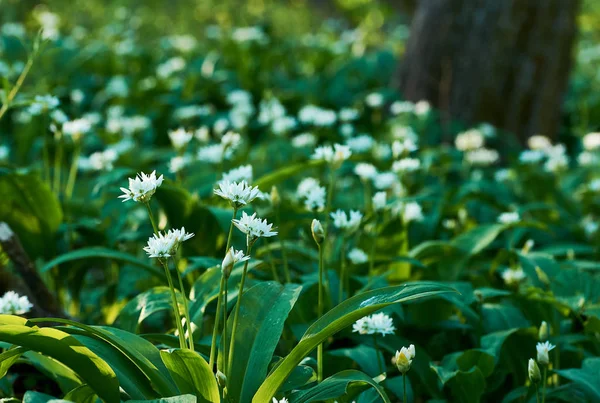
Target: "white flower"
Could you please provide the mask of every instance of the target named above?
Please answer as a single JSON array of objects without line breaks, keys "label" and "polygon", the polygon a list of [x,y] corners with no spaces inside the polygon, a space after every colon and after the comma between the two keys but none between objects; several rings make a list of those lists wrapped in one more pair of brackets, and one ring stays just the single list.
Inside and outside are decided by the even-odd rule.
[{"label": "white flower", "polygon": [[343,108],[339,111],[338,116],[340,121],[346,122],[356,120],[359,116],[359,111],[353,108]]},{"label": "white flower", "polygon": [[56,108],[60,103],[57,97],[49,95],[36,95],[31,105],[29,106],[28,111],[31,115],[38,115],[44,112],[49,111]]},{"label": "white flower", "polygon": [[124,194],[118,197],[123,198],[123,202],[130,200],[145,203],[149,202],[152,196],[163,181],[163,175],[157,178],[155,170],[151,174],[147,175],[142,172],[135,178],[129,178],[129,189],[121,187],[121,190]]},{"label": "white flower", "polygon": [[311,188],[306,194],[304,204],[306,209],[310,211],[321,211],[325,208],[326,195],[326,191],[325,187],[320,186],[316,186]]},{"label": "white flower", "polygon": [[307,197],[310,192],[315,188],[319,187],[320,186],[320,182],[316,179],[311,177],[307,177],[302,180],[299,184],[296,191],[297,196],[301,198]]},{"label": "white flower", "polygon": [[75,141],[80,140],[81,136],[87,133],[91,130],[91,122],[85,118],[75,119],[75,120],[63,122],[62,131],[66,136],[70,136]]},{"label": "white flower", "polygon": [[4,145],[0,145],[0,160],[5,160],[9,157],[10,153],[10,150],[8,146]]},{"label": "white flower", "polygon": [[501,214],[500,214],[498,218],[498,222],[504,224],[512,224],[517,222],[520,220],[520,216],[518,212],[505,212]]},{"label": "white flower", "polygon": [[92,153],[88,158],[82,157],[78,160],[78,165],[80,169],[85,170],[94,170],[99,171],[104,170],[109,171],[113,169],[113,163],[118,159],[118,153],[113,149],[105,149],[107,150]]},{"label": "white flower", "polygon": [[526,164],[531,163],[536,163],[540,161],[544,158],[544,153],[540,150],[535,149],[537,150],[523,150],[519,156],[519,161]]},{"label": "white flower", "polygon": [[30,311],[33,306],[29,301],[27,296],[20,296],[16,292],[12,291],[7,291],[0,299],[0,314],[13,315],[22,315]]},{"label": "white flower", "polygon": [[277,119],[286,116],[286,108],[282,105],[278,99],[274,97],[268,100],[261,100],[259,107],[260,113],[259,111],[258,122],[264,125],[269,124]]},{"label": "white flower", "polygon": [[422,211],[422,207],[416,202],[409,202],[402,205],[402,209],[401,216],[404,223],[408,223],[414,221],[422,221],[424,217]]},{"label": "white flower", "polygon": [[343,229],[349,232],[353,232],[358,228],[363,217],[362,213],[356,210],[351,210],[348,215],[343,211],[339,209],[335,212],[330,213],[334,226],[339,229]]},{"label": "white flower", "polygon": [[480,148],[478,149],[466,152],[465,157],[466,161],[473,165],[486,166],[491,165],[495,163],[499,160],[499,154],[496,150],[484,148]]},{"label": "white flower", "polygon": [[224,159],[228,159],[231,155],[230,149],[226,152],[222,144],[212,144],[199,148],[197,155],[197,159],[204,162],[215,164],[222,162]]},{"label": "white flower", "polygon": [[277,399],[273,397],[272,399],[272,403],[289,403],[289,401],[285,398],[280,399],[282,400],[277,400]]},{"label": "white flower", "polygon": [[518,269],[508,269],[503,271],[501,275],[503,280],[505,284],[510,285],[517,284],[526,278],[526,275],[520,266]]},{"label": "white flower", "polygon": [[250,256],[245,256],[242,250],[236,251],[232,246],[221,263],[221,267],[222,271],[226,277],[229,277],[231,271],[236,263],[246,261],[250,259]]},{"label": "white flower", "polygon": [[404,374],[409,371],[413,360],[416,354],[415,348],[413,344],[408,347],[402,347],[400,351],[396,351],[396,353],[393,360],[400,373]]},{"label": "white flower", "polygon": [[383,172],[377,174],[374,179],[374,187],[380,190],[384,190],[392,188],[396,184],[398,183],[398,178],[396,174],[392,172]]},{"label": "white flower", "polygon": [[[350,149],[351,151],[357,153],[361,153],[369,151],[374,145],[374,138],[366,134],[363,134],[353,138],[349,138],[346,142],[346,144]],[[348,158],[343,158],[346,159]]]},{"label": "white flower", "polygon": [[366,253],[361,249],[357,248],[353,248],[348,254],[348,257],[352,263],[357,265],[362,264],[368,261],[368,257]]},{"label": "white flower", "polygon": [[367,163],[363,163],[361,162],[356,165],[354,169],[354,173],[363,181],[370,180],[374,179],[377,175],[377,170],[375,166],[371,164]]},{"label": "white flower", "polygon": [[415,158],[404,158],[393,163],[392,168],[393,171],[398,173],[405,172],[410,172],[418,170],[420,167],[420,160]]},{"label": "white flower", "polygon": [[415,108],[415,104],[409,101],[395,101],[390,107],[390,112],[395,115],[398,115],[404,113],[410,113],[414,112]]},{"label": "white flower", "polygon": [[215,121],[213,125],[213,129],[214,133],[219,134],[221,134],[225,132],[230,125],[228,120],[225,118],[220,118]]},{"label": "white flower", "polygon": [[395,140],[392,144],[392,152],[394,157],[396,158],[405,153],[409,153],[417,150],[419,148],[411,138],[407,138],[403,140]]},{"label": "white flower", "polygon": [[588,151],[583,151],[578,155],[577,160],[578,163],[583,166],[587,166],[591,165],[596,164],[600,161],[600,159],[598,155]]},{"label": "white flower", "polygon": [[186,232],[184,227],[180,228],[182,229],[171,229],[167,232],[167,236],[168,236],[172,237],[177,245],[177,246],[183,242],[193,237],[195,235],[192,233],[188,233]]},{"label": "white flower", "polygon": [[387,197],[386,192],[381,191],[376,193],[375,194],[372,198],[372,201],[373,207],[375,211],[379,211],[385,209],[387,201]]},{"label": "white flower", "polygon": [[372,151],[373,157],[377,160],[381,161],[388,160],[392,156],[392,152],[391,148],[388,144],[384,143],[378,143],[374,145],[373,152]]},{"label": "white flower", "polygon": [[253,167],[250,165],[245,165],[233,169],[226,173],[224,173],[221,181],[235,182],[246,181],[247,183],[251,183],[253,179]]},{"label": "white flower", "polygon": [[159,232],[158,234],[154,234],[148,239],[147,246],[143,248],[149,256],[151,258],[167,258],[172,256],[173,250],[176,249],[176,238],[172,235],[161,233]]},{"label": "white flower", "polygon": [[0,222],[0,241],[7,241],[11,238],[13,237],[14,233],[10,227],[6,222]]},{"label": "white flower", "polygon": [[293,138],[292,139],[292,145],[296,148],[313,147],[316,143],[317,140],[315,136],[311,133],[306,132],[308,133],[303,133],[299,134]]},{"label": "white flower", "polygon": [[588,151],[592,151],[600,148],[600,132],[592,132],[594,133],[589,133],[585,135],[582,141],[583,143],[584,149]]},{"label": "white flower", "polygon": [[240,134],[230,131],[223,135],[221,139],[221,145],[222,145],[224,149],[235,149],[239,146],[241,142],[241,138]]},{"label": "white flower", "polygon": [[357,332],[360,334],[375,334],[379,333],[383,336],[394,333],[395,329],[392,318],[384,313],[378,313],[370,316],[364,317],[355,322],[353,326],[353,332]]},{"label": "white flower", "polygon": [[248,104],[252,103],[252,94],[247,91],[240,89],[236,89],[229,92],[226,97],[227,101],[230,105],[244,104]]},{"label": "white flower", "polygon": [[540,135],[533,135],[535,136],[531,136],[528,140],[528,145],[531,150],[544,150],[549,148],[552,147],[551,141],[546,136]]},{"label": "white flower", "polygon": [[366,104],[370,107],[373,108],[378,108],[382,106],[384,102],[384,98],[382,94],[380,93],[375,92],[367,95],[365,99]]},{"label": "white flower", "polygon": [[158,65],[156,69],[156,73],[158,77],[165,79],[171,76],[175,73],[183,70],[186,65],[186,61],[181,57],[174,57],[167,60],[163,63]]},{"label": "white flower", "polygon": [[333,147],[329,146],[320,146],[316,148],[312,156],[312,159],[319,160],[324,160],[329,163],[338,166],[344,161],[350,157],[352,153],[349,146],[346,146],[338,144],[334,144]]},{"label": "white flower", "polygon": [[353,135],[355,130],[354,126],[350,123],[344,123],[339,127],[339,131],[343,138],[348,138]]},{"label": "white flower", "polygon": [[209,142],[210,138],[210,130],[207,126],[203,126],[199,128],[194,132],[194,137],[201,143],[205,143]]},{"label": "white flower", "polygon": [[312,124],[316,126],[323,127],[327,127],[332,125],[337,121],[337,116],[335,112],[331,110],[324,109],[313,105],[306,105],[299,111],[298,116],[300,121],[305,124]]},{"label": "white flower", "polygon": [[556,172],[563,169],[567,168],[569,163],[569,158],[566,154],[566,149],[563,144],[559,144],[544,150],[548,158],[544,166],[544,170],[551,172]]},{"label": "white flower", "polygon": [[189,162],[189,158],[185,156],[175,156],[170,159],[169,164],[169,172],[174,173],[181,171],[188,163]]},{"label": "white flower", "polygon": [[594,220],[593,216],[588,215],[582,220],[581,224],[583,228],[584,231],[588,237],[592,237],[600,228],[600,223]]},{"label": "white flower", "polygon": [[415,105],[414,112],[417,116],[424,116],[428,114],[430,112],[431,108],[429,102],[425,100],[420,100],[422,101],[418,101]]},{"label": "white flower", "polygon": [[537,353],[537,361],[542,365],[547,365],[550,363],[549,358],[549,351],[550,351],[556,347],[556,346],[547,341],[546,341],[542,343],[541,342],[537,343],[536,347]]},{"label": "white flower", "polygon": [[219,188],[214,190],[215,194],[227,200],[229,200],[233,207],[239,208],[251,202],[258,197],[260,192],[258,187],[253,187],[249,185],[245,181],[239,182],[230,182],[225,180],[219,183]]},{"label": "white flower", "polygon": [[260,237],[271,237],[277,235],[277,232],[272,230],[272,224],[268,224],[266,219],[262,220],[256,216],[256,212],[250,216],[244,211],[241,218],[232,220],[235,226],[241,231],[247,235],[249,241],[253,240]]},{"label": "white flower", "polygon": [[177,150],[182,149],[190,142],[193,137],[193,133],[189,132],[182,128],[169,132],[168,134],[172,144]]},{"label": "white flower", "polygon": [[455,145],[458,150],[463,151],[470,151],[475,150],[481,148],[484,144],[484,137],[482,133],[477,129],[471,129],[464,132],[458,134],[455,140]]},{"label": "white flower", "polygon": [[533,383],[537,383],[541,380],[541,376],[539,368],[537,364],[534,359],[530,358],[528,362],[528,374],[530,379]]},{"label": "white flower", "polygon": [[271,124],[271,130],[274,134],[279,135],[290,132],[292,130],[298,125],[295,118],[288,116],[284,116],[274,120]]}]

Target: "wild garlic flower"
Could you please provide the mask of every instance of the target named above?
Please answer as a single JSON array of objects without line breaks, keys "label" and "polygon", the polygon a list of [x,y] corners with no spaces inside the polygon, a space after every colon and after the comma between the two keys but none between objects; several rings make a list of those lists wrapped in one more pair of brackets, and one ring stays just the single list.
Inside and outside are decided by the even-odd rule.
[{"label": "wild garlic flower", "polygon": [[387,196],[386,192],[381,191],[381,192],[374,193],[376,194],[372,197],[372,201],[373,209],[376,211],[380,211],[386,208],[387,200]]},{"label": "wild garlic flower", "polygon": [[503,280],[504,281],[506,285],[512,285],[517,284],[524,280],[526,277],[526,275],[520,266],[519,268],[515,269],[508,269],[503,271],[501,275]]},{"label": "wild garlic flower", "polygon": [[353,248],[348,254],[348,257],[353,264],[358,265],[365,263],[368,261],[368,257],[366,253],[361,249],[357,248]]},{"label": "wild garlic flower", "polygon": [[305,132],[307,133],[302,133],[295,136],[291,141],[293,147],[297,148],[312,147],[315,145],[317,140],[315,136],[311,133]]},{"label": "wild garlic flower", "polygon": [[65,136],[71,137],[74,141],[78,141],[84,135],[88,133],[91,129],[92,125],[90,121],[86,118],[82,118],[69,121],[65,121],[62,126],[62,131]]},{"label": "wild garlic flower", "polygon": [[396,101],[392,103],[390,107],[390,111],[393,115],[397,115],[405,113],[410,113],[414,112],[415,104],[409,101]]},{"label": "wild garlic flower", "polygon": [[135,178],[129,178],[129,188],[120,187],[124,194],[118,197],[123,198],[123,202],[129,200],[133,200],[137,202],[145,203],[149,202],[156,190],[163,182],[163,175],[157,178],[155,170],[151,174],[147,175],[142,172]]},{"label": "wild garlic flower", "polygon": [[240,134],[230,131],[226,133],[225,133],[221,139],[221,144],[224,148],[225,149],[235,149],[239,146],[241,142],[241,138]]},{"label": "wild garlic flower", "polygon": [[397,158],[403,154],[412,152],[417,150],[419,148],[414,141],[409,138],[401,140],[395,140],[392,144],[392,152],[394,157]]},{"label": "wild garlic flower", "polygon": [[398,173],[409,172],[417,171],[420,167],[420,160],[415,158],[404,158],[393,163],[392,168],[393,171]]},{"label": "wild garlic flower", "polygon": [[30,311],[33,306],[29,300],[27,296],[21,296],[13,291],[7,291],[0,299],[0,314],[13,315],[21,315],[26,313]]},{"label": "wild garlic flower", "polygon": [[383,105],[384,101],[384,97],[381,93],[375,92],[368,94],[365,99],[365,102],[369,107],[374,108],[379,108]]},{"label": "wild garlic flower", "polygon": [[549,138],[543,135],[537,135],[531,136],[528,140],[528,147],[532,150],[544,150],[552,147],[552,144]]},{"label": "wild garlic flower", "polygon": [[185,156],[173,156],[169,161],[168,168],[169,166],[169,172],[174,173],[176,173],[182,170],[189,162],[189,157]]},{"label": "wild garlic flower", "polygon": [[168,134],[171,142],[175,149],[180,150],[186,147],[189,142],[190,142],[195,135],[191,132],[187,131],[183,128],[178,128],[180,129],[170,131]]},{"label": "wild garlic flower", "polygon": [[536,347],[537,353],[537,360],[539,364],[543,365],[547,365],[550,363],[549,356],[549,351],[550,351],[556,347],[556,346],[547,341],[546,341],[542,343],[541,342],[537,343]]},{"label": "wild garlic flower", "polygon": [[228,278],[235,264],[239,262],[243,262],[249,260],[251,256],[246,256],[242,250],[236,251],[232,246],[221,263],[221,267],[224,277]]},{"label": "wild garlic flower", "polygon": [[60,103],[59,99],[57,97],[50,95],[36,95],[33,101],[27,110],[31,115],[39,115],[43,112],[50,111],[58,107]]},{"label": "wild garlic flower", "polygon": [[476,129],[471,129],[464,132],[458,134],[455,140],[455,145],[458,150],[463,151],[470,151],[479,149],[483,147],[484,143],[484,137],[480,130]]},{"label": "wild garlic flower", "polygon": [[243,211],[241,219],[233,219],[233,224],[241,231],[247,235],[248,242],[252,242],[260,237],[271,237],[277,235],[277,232],[272,230],[272,224],[268,224],[266,219],[262,220],[256,216],[256,213],[249,215]]},{"label": "wild garlic flower", "polygon": [[416,354],[414,345],[412,344],[408,347],[402,347],[400,351],[396,351],[393,361],[400,373],[404,375],[409,371],[413,360]]},{"label": "wild garlic flower", "polygon": [[363,217],[362,213],[356,210],[351,210],[348,215],[342,210],[338,209],[337,211],[330,213],[330,215],[333,220],[333,224],[336,228],[345,230],[349,233],[354,232],[359,226]]},{"label": "wild garlic flower", "polygon": [[400,207],[401,211],[401,216],[404,223],[409,223],[415,221],[422,221],[424,217],[422,212],[422,208],[419,203],[415,202],[410,202],[402,204]]},{"label": "wild garlic flower", "polygon": [[467,162],[472,165],[483,166],[489,166],[495,164],[499,159],[499,154],[496,150],[485,148],[480,148],[475,150],[471,150],[467,152],[464,157]]},{"label": "wild garlic flower", "polygon": [[225,150],[222,144],[218,143],[219,144],[212,144],[204,146],[198,149],[197,155],[197,159],[203,162],[214,164],[220,163],[224,160],[229,159],[232,155],[231,150]]},{"label": "wild garlic flower", "polygon": [[249,186],[246,181],[236,182],[223,181],[218,184],[219,188],[214,190],[215,194],[229,201],[234,208],[239,208],[250,203],[260,195],[260,190],[256,187]]},{"label": "wild garlic flower", "polygon": [[334,144],[333,147],[328,145],[326,146],[320,146],[316,148],[312,156],[312,159],[317,160],[324,160],[331,164],[335,167],[339,167],[342,163],[350,157],[352,153],[349,146],[338,144]]},{"label": "wild garlic flower", "polygon": [[384,313],[378,313],[370,316],[364,317],[356,321],[353,325],[353,332],[356,332],[362,335],[369,334],[375,334],[379,333],[383,336],[394,333],[395,329],[392,318]]},{"label": "wild garlic flower", "polygon": [[376,189],[382,190],[386,190],[392,188],[399,183],[397,174],[393,172],[383,172],[377,174],[374,179],[374,185]]},{"label": "wild garlic flower", "polygon": [[538,336],[539,340],[543,342],[548,340],[549,336],[549,327],[546,321],[542,321],[538,331]]},{"label": "wild garlic flower", "polygon": [[498,216],[498,222],[502,224],[511,224],[519,222],[520,218],[520,216],[518,212],[504,212]]},{"label": "wild garlic flower", "polygon": [[238,182],[245,181],[248,183],[252,183],[253,179],[253,169],[252,165],[245,165],[232,169],[226,173],[224,173],[221,181],[224,182],[228,181],[229,182]]},{"label": "wild garlic flower", "polygon": [[530,358],[528,362],[528,374],[530,379],[532,383],[537,383],[541,381],[541,374],[538,366],[536,362],[533,358]]},{"label": "wild garlic flower", "polygon": [[180,228],[182,229],[171,229],[167,232],[167,236],[172,237],[174,240],[175,246],[176,248],[183,242],[191,238],[196,234],[192,233],[188,233],[186,232],[184,227]]},{"label": "wild garlic flower", "polygon": [[372,149],[375,144],[375,141],[372,136],[366,134],[362,134],[355,137],[346,140],[346,144],[349,148],[351,152],[356,153],[364,153]]},{"label": "wild garlic flower", "polygon": [[427,115],[428,115],[431,110],[431,107],[428,101],[424,100],[422,100],[415,103],[414,113],[418,116],[423,117]]},{"label": "wild garlic flower", "polygon": [[594,133],[589,133],[584,136],[582,141],[584,149],[588,151],[592,151],[595,150],[600,149],[600,132],[592,132]]},{"label": "wild garlic flower", "polygon": [[310,211],[321,211],[324,209],[326,201],[326,188],[322,186],[317,186],[312,188],[306,193],[304,203],[305,208]]},{"label": "wild garlic flower", "polygon": [[149,238],[147,242],[147,246],[143,248],[149,256],[151,258],[167,258],[172,256],[172,252],[176,247],[176,241],[174,237],[168,234],[158,232],[158,234],[154,234]]},{"label": "wild garlic flower", "polygon": [[274,396],[272,399],[272,403],[289,403],[288,399],[286,398],[282,398],[281,400],[277,400]]},{"label": "wild garlic flower", "polygon": [[377,170],[375,166],[371,164],[361,162],[356,165],[354,169],[354,173],[363,181],[371,180],[375,178],[377,174]]},{"label": "wild garlic flower", "polygon": [[307,178],[302,179],[298,185],[296,192],[297,197],[302,198],[308,197],[308,194],[316,188],[320,187],[320,181],[315,178],[309,177],[305,177]]}]

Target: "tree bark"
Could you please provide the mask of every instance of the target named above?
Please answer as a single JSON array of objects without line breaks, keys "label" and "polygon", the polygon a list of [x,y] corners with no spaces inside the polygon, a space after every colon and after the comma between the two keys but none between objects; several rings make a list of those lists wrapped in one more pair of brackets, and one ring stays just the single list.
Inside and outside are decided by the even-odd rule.
[{"label": "tree bark", "polygon": [[576,18],[579,0],[421,0],[414,16],[404,61],[399,70],[397,85],[406,99],[415,102],[424,99],[440,109],[443,123],[456,119],[468,124],[486,122],[515,134],[523,141],[530,136],[539,133],[553,137],[558,129],[562,100],[567,84],[576,29]]}]

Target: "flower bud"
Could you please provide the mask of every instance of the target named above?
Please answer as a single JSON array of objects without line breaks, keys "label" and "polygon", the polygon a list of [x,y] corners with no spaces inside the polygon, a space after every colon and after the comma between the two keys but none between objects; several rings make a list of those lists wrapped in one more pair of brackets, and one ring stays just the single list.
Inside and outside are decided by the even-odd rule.
[{"label": "flower bud", "polygon": [[534,240],[530,239],[528,239],[525,243],[522,249],[522,253],[526,254],[533,248],[535,244]]},{"label": "flower bud", "polygon": [[218,383],[221,388],[225,388],[227,381],[225,374],[218,370],[217,369],[216,378]]},{"label": "flower bud", "polygon": [[221,267],[223,275],[226,279],[229,278],[229,277],[234,266],[236,260],[233,248],[231,248],[226,254],[222,262]]},{"label": "flower bud", "polygon": [[325,237],[325,233],[323,228],[319,220],[315,219],[313,219],[311,226],[311,233],[312,231],[313,238],[318,245],[319,245],[324,241]]},{"label": "flower bud", "polygon": [[550,281],[548,277],[544,271],[538,266],[536,266],[535,269],[538,278],[545,286],[549,286],[550,285]]},{"label": "flower bud", "polygon": [[543,342],[548,340],[549,336],[549,330],[548,325],[546,321],[542,321],[541,325],[540,325],[538,334],[539,340]]},{"label": "flower bud", "polygon": [[279,194],[278,190],[276,186],[272,186],[271,192],[270,194],[271,202],[273,206],[279,206],[281,202],[281,198]]},{"label": "flower bud", "polygon": [[408,348],[404,347],[399,351],[396,351],[394,358],[394,362],[397,368],[401,374],[405,375],[410,369],[413,360],[415,356],[415,347],[411,344]]},{"label": "flower bud", "polygon": [[537,383],[541,381],[541,374],[538,366],[536,362],[533,358],[529,358],[528,369],[528,374],[530,379],[532,383]]},{"label": "flower bud", "polygon": [[551,344],[547,341],[546,341],[542,343],[537,343],[536,347],[537,353],[537,362],[542,365],[549,365],[550,362],[549,357],[549,351],[555,348],[556,346]]}]

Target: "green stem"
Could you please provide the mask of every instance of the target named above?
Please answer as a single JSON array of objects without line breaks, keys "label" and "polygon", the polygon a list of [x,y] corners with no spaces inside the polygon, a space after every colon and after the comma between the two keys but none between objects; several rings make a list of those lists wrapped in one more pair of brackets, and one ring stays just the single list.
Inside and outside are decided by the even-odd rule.
[{"label": "green stem", "polygon": [[79,141],[76,141],[71,164],[67,181],[65,189],[65,199],[70,200],[74,191],[74,187],[76,180],[78,169],[78,161],[80,153],[81,147]]},{"label": "green stem", "polygon": [[25,79],[29,72],[33,64],[34,58],[33,56],[30,56],[27,61],[22,71],[14,85],[11,90],[8,94],[6,98],[5,102],[0,109],[0,120],[8,110],[12,102],[23,84]]},{"label": "green stem", "polygon": [[175,318],[179,335],[180,349],[187,349],[186,345],[185,336],[183,328],[176,294],[172,279],[170,273],[168,266],[167,261],[161,259],[165,273],[171,293],[173,309],[174,309]]},{"label": "green stem", "polygon": [[406,383],[406,373],[403,373],[403,402],[406,403],[407,401]]},{"label": "green stem", "polygon": [[153,228],[154,234],[158,235],[159,231],[155,221],[154,216],[151,209],[149,202],[145,202],[147,203],[144,203],[147,209],[151,223]]},{"label": "green stem", "polygon": [[[318,294],[318,319],[322,317],[324,309],[323,304],[323,273],[324,269],[323,264],[323,249],[320,244],[318,244],[319,254],[319,271]],[[318,382],[321,382],[323,379],[323,343],[318,345],[317,353],[318,369]]]},{"label": "green stem", "polygon": [[[230,343],[228,362],[228,368],[231,368],[233,362],[235,347],[235,338],[239,316],[240,309],[243,295],[245,281],[247,272],[248,264],[250,259],[245,261],[241,279],[240,283],[240,287],[236,303],[233,322]],[[253,244],[253,242],[249,242],[247,248],[247,256],[251,256],[251,252]],[[230,376],[226,372],[226,376]],[[227,360],[227,357],[223,358]]]},{"label": "green stem", "polygon": [[371,190],[369,180],[365,180],[363,183],[364,191],[364,198],[365,212],[369,214],[372,210],[372,201]]},{"label": "green stem", "polygon": [[184,287],[182,277],[180,272],[179,272],[176,259],[173,256],[173,261],[175,266],[175,270],[177,274],[179,285],[180,290],[183,297],[184,304],[185,316],[187,326],[188,336],[188,343],[190,351],[194,351],[193,327],[191,318],[190,313],[188,301],[187,294]]},{"label": "green stem", "polygon": [[[212,370],[216,373],[214,366],[215,365],[216,349],[216,341],[220,323],[222,304],[223,306],[223,292],[227,280],[223,274],[222,274],[217,302],[216,312],[212,338],[211,345],[209,360],[209,365]],[[236,217],[237,212],[238,208],[234,207],[232,216],[232,220],[230,225],[226,249],[225,253],[227,254],[231,246],[233,230],[234,225],[233,221]],[[224,303],[227,304],[227,300]],[[226,327],[226,321],[225,324]]]},{"label": "green stem", "polygon": [[378,365],[379,373],[379,374],[383,374],[385,372],[379,356],[379,350],[377,342],[376,334],[373,334],[373,342]]},{"label": "green stem", "polygon": [[540,403],[539,388],[538,384],[536,383],[534,383],[534,385],[536,392],[536,402],[539,403]]},{"label": "green stem", "polygon": [[288,262],[287,255],[283,240],[283,234],[281,228],[280,210],[279,207],[276,210],[276,214],[277,226],[279,227],[280,233],[279,231],[280,247],[283,261],[284,271],[285,278],[287,283],[291,283],[291,277]]},{"label": "green stem", "polygon": [[345,259],[346,240],[343,236],[342,243],[340,253],[340,267],[339,290],[339,295],[338,297],[340,305],[343,302],[344,298],[343,298],[345,283],[346,270]]},{"label": "green stem", "polygon": [[228,361],[229,353],[228,355],[229,347],[228,349],[227,326],[227,312],[228,290],[228,282],[225,280],[223,290],[223,324],[224,322],[223,329],[223,334],[222,338],[223,342],[223,373],[227,375],[228,365]]},{"label": "green stem", "polygon": [[544,365],[543,378],[543,384],[542,399],[542,403],[545,403],[546,393],[547,375],[547,369],[548,365]]},{"label": "green stem", "polygon": [[281,282],[281,281],[278,274],[271,249],[269,244],[267,244],[267,252],[271,270],[272,272],[273,279],[277,282]]},{"label": "green stem", "polygon": [[60,197],[61,172],[62,155],[63,145],[62,138],[62,134],[57,131],[54,137],[55,139],[56,147],[54,157],[53,185],[52,187],[55,194]]}]

